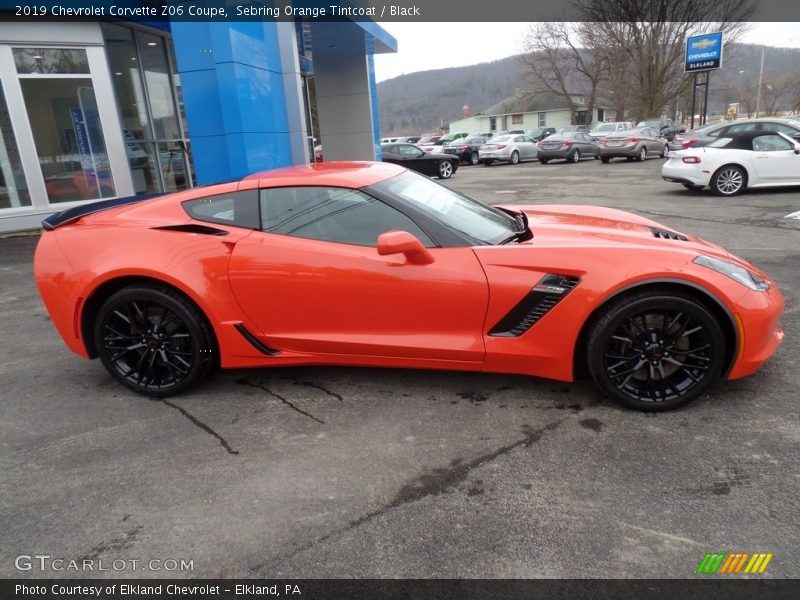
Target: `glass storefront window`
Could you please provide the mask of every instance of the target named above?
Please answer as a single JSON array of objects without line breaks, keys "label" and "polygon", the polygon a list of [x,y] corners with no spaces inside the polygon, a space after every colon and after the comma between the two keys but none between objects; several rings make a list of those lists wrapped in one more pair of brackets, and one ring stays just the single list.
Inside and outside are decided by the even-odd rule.
[{"label": "glass storefront window", "polygon": [[178,139],[182,137],[180,132],[167,59],[165,43],[165,38],[141,32],[138,36],[141,65],[144,75],[149,99],[155,138],[160,139]]},{"label": "glass storefront window", "polygon": [[181,143],[158,143],[159,151],[159,158],[163,175],[165,192],[171,192],[187,188],[188,187],[187,174],[184,149]]},{"label": "glass storefront window", "polygon": [[150,125],[148,116],[145,93],[138,61],[138,55],[133,33],[131,29],[107,23],[103,23],[103,28],[110,71],[115,94],[118,101],[123,128],[123,138],[152,139],[153,135]]},{"label": "glass storefront window", "polygon": [[114,182],[112,177],[91,78],[49,78],[44,79],[28,78],[19,80],[21,87],[49,200],[52,203],[103,198],[116,195]]},{"label": "glass storefront window", "polygon": [[13,54],[17,72],[22,75],[29,74],[89,74],[89,65],[85,50],[79,49],[20,48],[13,48]]},{"label": "glass storefront window", "polygon": [[12,208],[31,205],[31,200],[19,155],[16,139],[13,131],[2,85],[0,81],[0,209],[7,208]]}]

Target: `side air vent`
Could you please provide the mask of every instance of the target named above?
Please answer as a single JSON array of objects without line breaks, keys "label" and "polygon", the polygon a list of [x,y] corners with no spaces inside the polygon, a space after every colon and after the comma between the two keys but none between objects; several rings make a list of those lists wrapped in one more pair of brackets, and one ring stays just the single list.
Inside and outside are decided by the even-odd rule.
[{"label": "side air vent", "polygon": [[155,227],[156,230],[181,232],[217,236],[223,236],[228,235],[228,232],[224,230],[208,226],[197,224],[190,224],[171,225]]},{"label": "side air vent", "polygon": [[503,317],[490,331],[489,335],[501,337],[518,337],[525,333],[554,307],[573,289],[579,284],[580,278],[566,275],[554,274],[547,274],[540,280],[526,296]]},{"label": "side air vent", "polygon": [[233,326],[242,336],[246,340],[257,350],[264,355],[273,356],[280,354],[280,350],[268,346],[264,344],[259,340],[248,330],[247,330],[243,324],[238,323]]},{"label": "side air vent", "polygon": [[662,239],[667,239],[679,241],[688,241],[687,237],[681,234],[672,231],[661,229],[655,228],[651,228],[654,237]]}]

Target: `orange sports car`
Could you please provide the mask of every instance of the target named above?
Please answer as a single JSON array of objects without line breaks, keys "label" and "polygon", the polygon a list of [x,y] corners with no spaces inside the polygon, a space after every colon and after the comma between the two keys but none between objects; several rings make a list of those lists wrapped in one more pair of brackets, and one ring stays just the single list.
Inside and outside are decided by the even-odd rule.
[{"label": "orange sports car", "polygon": [[784,335],[778,324],[784,301],[774,282],[758,269],[720,247],[630,213],[594,206],[531,205],[489,206],[422,176],[392,164],[335,162],[289,168],[251,175],[244,179],[150,198],[134,197],[97,202],[48,217],[35,256],[35,280],[52,320],[68,347],[84,358],[98,358],[120,383],[144,395],[163,396],[179,393],[200,382],[212,369],[316,364],[422,368],[525,374],[567,381],[587,370],[604,394],[642,411],[672,409],[698,396],[721,379],[736,379],[753,373],[774,353]]}]

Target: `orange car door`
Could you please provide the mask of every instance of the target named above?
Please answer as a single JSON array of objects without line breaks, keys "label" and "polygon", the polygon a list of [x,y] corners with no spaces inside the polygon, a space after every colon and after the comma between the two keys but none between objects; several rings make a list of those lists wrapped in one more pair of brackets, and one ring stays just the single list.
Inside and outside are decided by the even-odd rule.
[{"label": "orange car door", "polygon": [[376,248],[377,236],[388,230],[410,231],[428,247],[434,244],[406,215],[360,192],[349,189],[300,187],[271,190],[267,210],[262,211],[262,230],[237,243],[230,261],[229,276],[235,296],[249,318],[257,325],[268,346],[298,352],[432,360],[482,362],[485,356],[482,329],[488,302],[488,284],[480,264],[471,248],[429,248],[434,261],[429,264],[411,264],[403,254],[380,256]]}]

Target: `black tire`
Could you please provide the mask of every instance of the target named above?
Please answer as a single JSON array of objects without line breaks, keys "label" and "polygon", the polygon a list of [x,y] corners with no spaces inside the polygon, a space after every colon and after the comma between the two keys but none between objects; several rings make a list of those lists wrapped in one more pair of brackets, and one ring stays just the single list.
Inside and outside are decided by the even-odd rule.
[{"label": "black tire", "polygon": [[479,156],[478,152],[472,152],[469,157],[469,164],[474,166],[478,164],[479,162]]},{"label": "black tire", "polygon": [[515,149],[511,154],[509,161],[509,164],[514,165],[518,164],[520,161],[519,154]]},{"label": "black tire", "polygon": [[599,158],[603,164],[608,164],[610,161],[610,157],[603,156]]},{"label": "black tire", "polygon": [[539,161],[540,163],[545,165],[548,164],[548,163],[550,159],[546,158],[540,158]]},{"label": "black tire", "polygon": [[668,145],[664,145],[662,148],[661,154],[661,158],[668,158],[669,156],[669,149]]},{"label": "black tire", "polygon": [[169,288],[145,285],[132,285],[117,292],[107,299],[98,312],[94,327],[94,340],[101,361],[112,376],[125,386],[138,393],[153,397],[163,397],[180,393],[201,381],[215,366],[217,352],[211,328],[203,314],[181,294]]},{"label": "black tire", "polygon": [[743,169],[735,165],[727,165],[720,168],[712,177],[710,183],[710,188],[715,195],[722,196],[733,196],[742,192],[746,186],[746,175]]},{"label": "black tire", "polygon": [[686,189],[690,190],[695,191],[701,190],[704,187],[702,186],[689,183],[683,183],[680,185],[683,185]]},{"label": "black tire", "polygon": [[581,154],[579,149],[576,148],[570,155],[568,162],[577,163],[579,162],[581,158]]},{"label": "black tire", "polygon": [[648,154],[646,145],[642,145],[637,155],[636,160],[642,162],[646,160]]},{"label": "black tire", "polygon": [[690,296],[679,291],[663,290],[650,290],[616,300],[602,310],[591,326],[587,340],[587,364],[592,377],[600,389],[611,398],[631,408],[646,411],[663,411],[677,408],[702,394],[720,379],[725,355],[725,340],[722,328],[717,319],[706,307]]},{"label": "black tire", "polygon": [[451,161],[447,160],[443,160],[439,162],[437,169],[437,175],[439,179],[448,179],[452,176],[456,169],[454,165]]},{"label": "black tire", "polygon": [[488,166],[487,167],[492,165],[494,161],[490,159],[485,159],[481,161],[484,166]]}]

